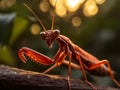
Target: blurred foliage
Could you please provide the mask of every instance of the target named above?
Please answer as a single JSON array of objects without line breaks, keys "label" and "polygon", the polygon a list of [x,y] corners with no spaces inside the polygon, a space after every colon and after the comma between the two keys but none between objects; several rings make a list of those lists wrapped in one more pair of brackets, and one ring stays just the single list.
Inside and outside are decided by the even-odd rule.
[{"label": "blurred foliage", "polygon": [[[10,45],[12,45],[21,34],[21,33],[25,31],[25,29],[28,25],[28,21],[22,17],[18,16],[17,15],[14,21],[14,24],[13,29],[9,42]],[[22,24],[21,25],[21,23],[22,23]]]},{"label": "blurred foliage", "polygon": [[[108,59],[111,64],[112,68],[116,71],[116,79],[120,81],[120,51],[120,35],[119,37],[120,31],[119,18],[120,14],[119,9],[120,11],[120,5],[119,7],[120,0],[105,0],[107,1],[103,4],[98,6],[99,7],[99,11],[96,15],[91,17],[87,17],[82,13],[82,9],[80,9],[84,7],[79,8],[76,12],[72,13],[67,16],[63,17],[55,16],[55,23],[54,28],[56,28],[60,29],[61,33],[62,34],[68,37],[76,44],[85,50],[89,52],[95,56],[101,59]],[[55,41],[53,48],[49,50],[45,42],[41,39],[40,40],[39,34],[34,34],[31,28],[32,28],[32,24],[37,25],[39,24],[37,20],[31,14],[22,4],[23,3],[27,3],[28,6],[32,7],[32,8],[37,14],[43,22],[47,29],[51,29],[51,14],[48,12],[42,12],[38,7],[39,3],[43,1],[41,0],[30,0],[32,1],[26,0],[27,1],[21,0],[1,0],[0,3],[0,63],[3,64],[14,66],[21,68],[38,71],[42,72],[43,71],[49,67],[50,66],[45,66],[39,65],[30,61],[29,60],[27,64],[23,64],[20,60],[17,54],[18,50],[22,47],[28,47],[40,52],[52,58],[55,54],[57,51],[59,47],[57,43]],[[56,69],[50,72],[53,74],[62,74],[67,75],[67,67],[63,65],[61,66],[56,68]],[[109,78],[105,78],[97,80],[98,79],[94,78],[94,82],[102,84],[111,84],[112,82]],[[80,26],[74,27],[71,22],[73,17],[75,17],[76,16],[81,18],[81,22]],[[73,70],[72,72],[72,76],[77,77],[81,77],[81,72],[79,71]],[[37,26],[38,32],[38,33],[42,30],[40,26]],[[6,1],[5,5],[2,1]],[[88,77],[92,77],[92,76],[88,74]],[[49,7],[53,9],[52,5]],[[46,1],[48,0],[43,0]],[[100,81],[102,82],[97,82]]]}]

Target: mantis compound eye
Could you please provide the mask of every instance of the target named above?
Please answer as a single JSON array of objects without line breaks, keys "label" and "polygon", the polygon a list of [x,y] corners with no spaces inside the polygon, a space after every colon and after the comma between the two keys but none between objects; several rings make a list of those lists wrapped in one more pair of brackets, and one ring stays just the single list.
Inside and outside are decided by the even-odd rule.
[{"label": "mantis compound eye", "polygon": [[57,29],[55,30],[54,31],[54,36],[57,37],[60,35],[60,31]]},{"label": "mantis compound eye", "polygon": [[45,39],[46,35],[45,37],[45,32],[41,32],[40,35],[41,38],[44,39]]}]

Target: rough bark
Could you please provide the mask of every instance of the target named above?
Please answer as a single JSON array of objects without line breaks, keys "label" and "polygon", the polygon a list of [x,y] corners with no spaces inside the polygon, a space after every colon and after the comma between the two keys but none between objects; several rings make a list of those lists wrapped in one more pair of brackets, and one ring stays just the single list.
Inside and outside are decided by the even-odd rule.
[{"label": "rough bark", "polygon": [[[24,70],[11,67],[2,65],[0,65],[0,90],[7,90],[5,89],[14,90],[19,90],[17,89],[26,90],[30,90],[28,89],[33,90],[66,90],[68,89],[66,77],[59,76],[55,75],[52,75],[44,74],[36,72]],[[87,85],[84,81],[71,79],[71,86],[72,90],[90,89],[91,89],[88,84]],[[99,89],[106,90],[117,90],[117,89],[109,87],[101,86],[95,86]]]}]

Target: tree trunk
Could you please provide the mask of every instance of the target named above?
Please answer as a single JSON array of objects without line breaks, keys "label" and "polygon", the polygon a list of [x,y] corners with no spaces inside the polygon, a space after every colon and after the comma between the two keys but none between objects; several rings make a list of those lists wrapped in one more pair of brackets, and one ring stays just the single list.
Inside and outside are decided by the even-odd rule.
[{"label": "tree trunk", "polygon": [[[0,65],[0,90],[7,90],[5,89],[14,90],[20,89],[23,90],[67,90],[68,88],[67,81],[66,77],[65,77],[54,75],[43,74],[41,73],[30,71],[14,68],[8,66]],[[90,89],[92,88],[85,82],[80,80],[71,79],[71,89],[73,90]],[[94,86],[98,88],[98,89],[107,90],[117,90],[117,89],[109,87],[101,86]]]}]

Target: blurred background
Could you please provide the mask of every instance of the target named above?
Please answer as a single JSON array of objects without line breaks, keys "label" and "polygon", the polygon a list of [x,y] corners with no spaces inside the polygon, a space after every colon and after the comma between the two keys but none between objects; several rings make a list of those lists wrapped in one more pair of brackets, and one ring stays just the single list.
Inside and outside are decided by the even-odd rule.
[{"label": "blurred background", "polygon": [[[48,49],[48,48],[45,42],[40,38],[39,33],[43,30],[37,20],[25,6],[23,6],[23,3],[25,3],[35,11],[35,12],[40,18],[44,24],[47,29],[51,28],[52,15],[55,15],[55,21],[54,28],[56,28],[60,30],[62,35],[64,35],[71,39],[73,42],[88,52],[92,54],[101,60],[106,59],[108,59],[111,65],[112,69],[116,72],[115,76],[118,81],[120,81],[120,35],[120,5],[119,7],[120,0],[57,0],[57,2],[55,5],[55,0],[0,0],[0,64],[8,65],[11,66],[28,70],[42,72],[48,68],[49,66],[40,65],[32,62],[30,60],[25,64],[21,62],[18,56],[18,50],[22,47],[28,47],[46,55],[52,58],[56,53],[59,47],[57,43],[55,42],[52,49]],[[116,87],[114,83],[111,81],[110,77],[101,77],[93,76],[88,73],[87,72],[88,79],[99,85],[105,85],[112,86]],[[60,65],[62,66],[56,68],[48,74],[67,75],[68,70],[68,67],[64,65]],[[81,71],[72,69],[72,77],[81,79],[83,78],[81,72]]]}]

